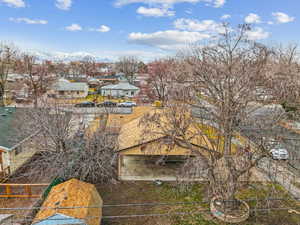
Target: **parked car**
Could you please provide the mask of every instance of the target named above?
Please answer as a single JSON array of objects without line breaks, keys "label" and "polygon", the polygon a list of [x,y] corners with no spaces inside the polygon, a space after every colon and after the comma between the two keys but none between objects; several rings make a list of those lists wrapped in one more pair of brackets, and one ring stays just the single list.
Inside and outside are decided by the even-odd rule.
[{"label": "parked car", "polygon": [[94,102],[86,101],[87,102],[83,102],[76,104],[75,103],[75,107],[95,107],[95,103]]},{"label": "parked car", "polygon": [[97,107],[116,107],[117,105],[117,103],[115,102],[109,101],[105,101],[97,105]]},{"label": "parked car", "polygon": [[127,102],[123,102],[118,104],[118,106],[123,107],[133,107],[138,105],[134,102],[128,101]]},{"label": "parked car", "polygon": [[271,149],[270,152],[272,156],[272,159],[277,160],[287,160],[289,158],[289,154],[287,150],[284,148],[273,148],[275,149]]}]

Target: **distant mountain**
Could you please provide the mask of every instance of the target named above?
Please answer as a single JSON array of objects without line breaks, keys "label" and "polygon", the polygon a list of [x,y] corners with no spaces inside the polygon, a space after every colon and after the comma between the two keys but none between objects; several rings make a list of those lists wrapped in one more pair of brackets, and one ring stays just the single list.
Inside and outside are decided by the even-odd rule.
[{"label": "distant mountain", "polygon": [[33,51],[29,51],[29,53],[35,55],[41,60],[61,61],[69,62],[72,61],[76,61],[84,59],[86,57],[93,57],[96,61],[101,62],[113,62],[113,60],[108,58],[105,58],[94,55],[90,53],[84,52],[75,52],[71,53],[59,52],[51,52]]}]

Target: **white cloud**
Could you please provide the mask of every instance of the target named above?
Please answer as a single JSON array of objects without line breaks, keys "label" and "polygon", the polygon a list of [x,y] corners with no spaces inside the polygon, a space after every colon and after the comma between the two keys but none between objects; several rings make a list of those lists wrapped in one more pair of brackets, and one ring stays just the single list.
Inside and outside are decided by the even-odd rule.
[{"label": "white cloud", "polygon": [[23,17],[25,18],[14,18],[12,17],[8,19],[10,20],[10,21],[18,23],[22,23],[23,22],[27,24],[42,24],[44,25],[48,23],[48,21],[46,20],[35,20],[27,18]]},{"label": "white cloud", "polygon": [[223,6],[226,2],[226,0],[215,0],[214,5],[214,7],[218,8]]},{"label": "white cloud", "polygon": [[139,7],[136,12],[144,16],[151,17],[162,17],[173,16],[175,15],[175,11],[172,11],[167,8],[151,8]]},{"label": "white cloud", "polygon": [[203,0],[116,0],[115,5],[117,6],[121,6],[136,3],[143,3],[149,5],[153,4],[169,6],[179,3],[196,3]]},{"label": "white cloud", "polygon": [[186,47],[189,44],[195,43],[202,40],[210,38],[210,36],[211,35],[197,32],[182,31],[174,30],[167,30],[165,31],[160,31],[152,33],[130,33],[128,38],[130,43],[144,45],[161,48],[161,49],[174,50]]},{"label": "white cloud", "polygon": [[158,5],[166,7],[171,7],[175,4],[182,3],[192,3],[205,2],[218,8],[219,7],[223,6],[225,4],[226,0],[115,0],[115,6],[120,7],[124,5],[126,5],[136,3],[141,3],[149,5]]},{"label": "white cloud", "polygon": [[81,31],[82,29],[82,27],[78,24],[73,24],[64,28],[67,30],[70,31]]},{"label": "white cloud", "polygon": [[69,10],[71,8],[72,4],[72,0],[56,0],[56,4],[55,4],[57,8],[61,9],[62,10]]},{"label": "white cloud", "polygon": [[225,14],[220,17],[221,20],[225,20],[231,18],[231,15],[227,14]]},{"label": "white cloud", "polygon": [[111,28],[105,25],[101,25],[100,28],[90,28],[89,31],[104,32],[108,32],[112,29]]},{"label": "white cloud", "polygon": [[247,34],[246,34],[249,40],[259,40],[268,38],[270,35],[270,33],[265,31],[261,28],[259,27],[257,27],[249,31],[247,31]]},{"label": "white cloud", "polygon": [[20,7],[25,7],[26,5],[24,1],[22,0],[0,0],[0,2],[2,2],[6,4],[11,7],[22,8]]},{"label": "white cloud", "polygon": [[186,12],[184,13],[191,14],[193,13],[192,9],[188,9],[184,11]]},{"label": "white cloud", "polygon": [[259,15],[252,13],[249,14],[249,15],[245,17],[245,22],[248,23],[261,23],[261,19]]},{"label": "white cloud", "polygon": [[216,23],[214,20],[203,20],[201,21],[189,19],[181,18],[174,21],[174,27],[181,30],[195,31],[202,32],[221,32],[225,29],[224,28],[221,24]]},{"label": "white cloud", "polygon": [[284,13],[280,12],[274,12],[276,13],[272,13],[272,14],[275,19],[277,23],[287,23],[292,22],[296,19],[294,17],[290,17],[290,16]]}]

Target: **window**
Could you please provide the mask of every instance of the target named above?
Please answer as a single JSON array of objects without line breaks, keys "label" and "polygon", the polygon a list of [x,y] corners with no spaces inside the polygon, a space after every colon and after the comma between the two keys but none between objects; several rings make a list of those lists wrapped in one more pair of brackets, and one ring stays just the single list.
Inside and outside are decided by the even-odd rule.
[{"label": "window", "polygon": [[77,95],[81,94],[80,93],[80,91],[77,91]]},{"label": "window", "polygon": [[134,91],[131,91],[131,95],[133,96],[134,95]]},{"label": "window", "polygon": [[59,95],[64,95],[64,91],[59,91]]}]

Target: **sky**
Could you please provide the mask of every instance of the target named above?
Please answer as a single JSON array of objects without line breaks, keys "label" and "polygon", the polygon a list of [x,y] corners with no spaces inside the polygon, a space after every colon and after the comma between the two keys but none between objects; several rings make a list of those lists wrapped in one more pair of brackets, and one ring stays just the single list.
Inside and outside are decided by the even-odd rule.
[{"label": "sky", "polygon": [[0,41],[10,41],[22,49],[51,56],[78,56],[90,54],[100,58],[114,60],[121,56],[132,55],[144,60],[150,60],[170,55],[192,43],[199,43],[207,41],[222,30],[221,24],[225,22],[233,26],[244,23],[252,24],[252,29],[248,34],[248,38],[266,43],[298,43],[300,35],[300,19],[297,15],[300,11],[300,0],[294,0],[167,0],[0,0]]}]

